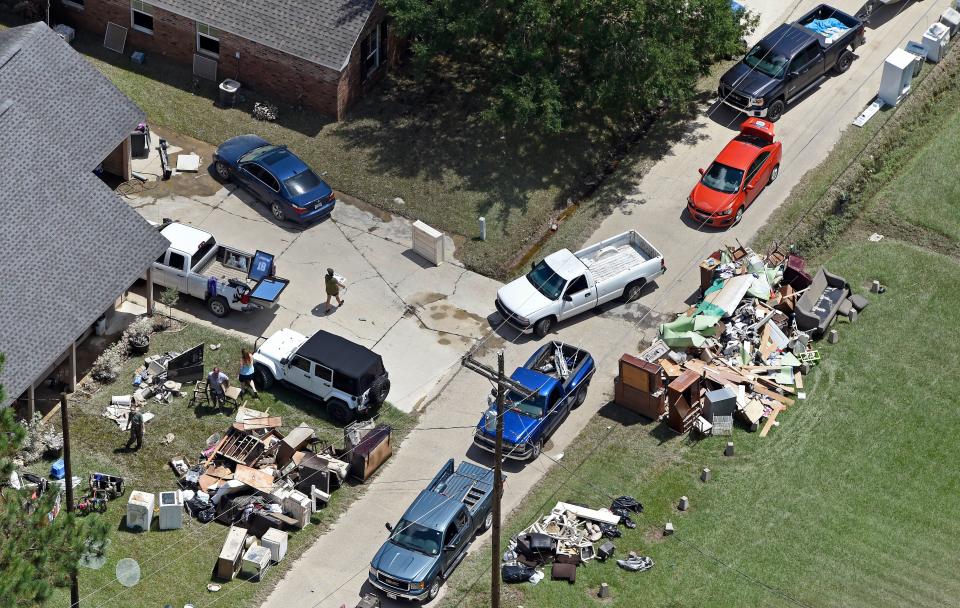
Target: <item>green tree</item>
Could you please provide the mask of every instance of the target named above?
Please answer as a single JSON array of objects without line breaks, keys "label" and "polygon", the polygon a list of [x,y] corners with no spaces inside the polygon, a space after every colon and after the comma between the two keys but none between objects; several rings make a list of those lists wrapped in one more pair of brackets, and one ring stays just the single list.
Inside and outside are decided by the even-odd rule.
[{"label": "green tree", "polygon": [[[15,489],[6,483],[14,469],[13,460],[25,437],[25,427],[15,420],[12,407],[0,409],[0,521],[0,606],[40,606],[49,598],[55,587],[68,585],[71,573],[77,570],[80,557],[92,546],[101,547],[108,532],[107,523],[97,516],[79,520],[65,511],[66,504],[57,517],[51,522],[48,515],[55,506],[56,485],[37,501],[32,500],[31,491]],[[3,387],[0,385],[0,402],[3,402]],[[0,368],[4,360],[0,354]]]},{"label": "green tree", "polygon": [[633,117],[662,106],[690,101],[697,81],[718,59],[742,52],[742,39],[754,26],[757,20],[733,13],[729,0],[456,0],[382,0],[399,35],[409,40],[416,67],[422,69],[445,57],[480,69],[491,101],[486,114],[506,125],[533,126],[557,133],[576,120],[592,113],[615,120]]}]

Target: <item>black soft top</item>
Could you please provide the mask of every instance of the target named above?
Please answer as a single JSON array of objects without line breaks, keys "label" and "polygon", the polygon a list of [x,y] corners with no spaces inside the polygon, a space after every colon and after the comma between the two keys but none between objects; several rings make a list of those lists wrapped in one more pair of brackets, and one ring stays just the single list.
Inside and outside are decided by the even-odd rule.
[{"label": "black soft top", "polygon": [[306,341],[298,350],[297,354],[331,369],[345,376],[355,379],[361,379],[365,376],[371,376],[362,384],[367,384],[385,372],[381,356],[363,346],[354,343],[342,337],[321,330],[317,332]]}]

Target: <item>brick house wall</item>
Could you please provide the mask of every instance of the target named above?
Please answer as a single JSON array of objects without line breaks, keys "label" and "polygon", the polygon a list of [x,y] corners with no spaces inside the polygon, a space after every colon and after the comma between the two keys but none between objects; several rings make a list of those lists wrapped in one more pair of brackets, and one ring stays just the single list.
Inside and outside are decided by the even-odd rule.
[{"label": "brick house wall", "polygon": [[[359,41],[368,36],[386,17],[385,11],[377,4],[352,52],[346,69],[341,72],[259,44],[227,32],[221,32],[218,74],[218,79],[235,78],[245,87],[291,104],[305,107],[341,120],[351,105],[374,83],[381,79],[385,73],[392,46],[389,42],[382,66],[369,75],[363,76]],[[131,28],[130,0],[85,0],[83,9],[78,9],[61,0],[56,12],[59,21],[103,37],[108,21],[128,28],[126,54],[139,50],[156,54],[191,68],[196,46],[196,25],[194,20],[154,7],[154,31],[152,35]]]}]

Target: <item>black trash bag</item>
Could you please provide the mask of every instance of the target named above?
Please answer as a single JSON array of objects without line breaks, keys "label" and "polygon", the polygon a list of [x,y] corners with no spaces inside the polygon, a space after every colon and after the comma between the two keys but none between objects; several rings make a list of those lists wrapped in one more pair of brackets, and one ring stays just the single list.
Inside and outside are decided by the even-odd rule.
[{"label": "black trash bag", "polygon": [[520,583],[529,581],[530,577],[535,573],[535,569],[530,567],[519,564],[503,564],[501,570],[501,577],[504,583]]},{"label": "black trash bag", "polygon": [[216,510],[212,506],[204,510],[198,511],[196,515],[198,521],[204,524],[209,523],[215,519],[216,515]]},{"label": "black trash bag", "polygon": [[600,527],[604,537],[609,538],[618,538],[622,536],[622,532],[620,530],[616,525],[604,523],[599,523]]},{"label": "black trash bag", "polygon": [[643,505],[632,496],[622,496],[613,500],[611,507],[611,511],[615,513],[619,510],[623,510],[636,513],[643,513]]},{"label": "black trash bag", "polygon": [[628,514],[624,513],[620,513],[621,523],[631,530],[637,527],[637,525]]}]

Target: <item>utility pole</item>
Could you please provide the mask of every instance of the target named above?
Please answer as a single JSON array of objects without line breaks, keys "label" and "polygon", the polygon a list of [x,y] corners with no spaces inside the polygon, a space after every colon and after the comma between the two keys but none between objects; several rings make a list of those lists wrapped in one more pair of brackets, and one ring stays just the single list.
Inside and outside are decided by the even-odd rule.
[{"label": "utility pole", "polygon": [[491,540],[492,555],[491,566],[491,608],[500,608],[501,521],[503,441],[503,418],[506,390],[511,390],[522,395],[528,392],[526,388],[505,376],[504,365],[504,354],[502,350],[498,352],[498,368],[496,372],[489,367],[473,359],[472,352],[465,355],[461,362],[463,366],[494,382],[496,386],[496,438],[494,460],[494,477]]},{"label": "utility pole", "polygon": [[[69,422],[67,396],[65,392],[61,392],[60,399],[63,441],[64,441],[63,454],[65,469],[65,493],[67,504],[66,509],[68,513],[73,513],[75,507],[72,478],[73,480],[70,445]],[[79,608],[80,604],[78,580],[78,575],[75,567],[71,573],[70,578],[71,582],[70,589],[70,608]]]}]

